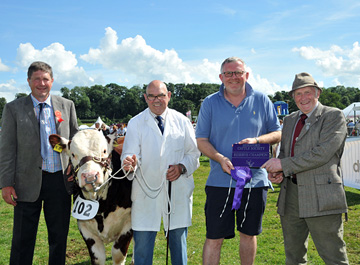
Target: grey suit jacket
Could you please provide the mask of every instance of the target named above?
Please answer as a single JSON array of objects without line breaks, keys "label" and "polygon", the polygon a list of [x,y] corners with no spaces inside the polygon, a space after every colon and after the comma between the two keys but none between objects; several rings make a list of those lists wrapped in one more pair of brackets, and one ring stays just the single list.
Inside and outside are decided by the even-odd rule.
[{"label": "grey suit jacket", "polygon": [[325,106],[319,103],[318,107],[307,120],[299,136],[294,148],[294,156],[290,157],[291,149],[292,134],[299,115],[299,111],[293,113],[285,118],[282,133],[281,147],[279,156],[285,177],[281,185],[281,189],[278,201],[278,214],[284,215],[286,200],[286,191],[290,181],[289,176],[296,174],[299,194],[299,217],[302,218],[342,213],[347,212],[347,206],[340,164],[340,160],[342,155],[346,138],[346,123],[344,115],[339,109]]},{"label": "grey suit jacket", "polygon": [[[5,105],[2,117],[2,129],[0,141],[0,188],[11,186],[15,188],[19,201],[34,202],[38,197],[40,192],[42,177],[42,164],[39,127],[31,97],[30,95],[10,102]],[[51,95],[52,106],[54,111],[59,110],[63,120],[60,124],[56,118],[56,129],[58,134],[69,139],[77,132],[78,128],[77,120],[74,103],[62,97]],[[67,163],[65,154],[61,155],[62,167],[64,171]]]}]

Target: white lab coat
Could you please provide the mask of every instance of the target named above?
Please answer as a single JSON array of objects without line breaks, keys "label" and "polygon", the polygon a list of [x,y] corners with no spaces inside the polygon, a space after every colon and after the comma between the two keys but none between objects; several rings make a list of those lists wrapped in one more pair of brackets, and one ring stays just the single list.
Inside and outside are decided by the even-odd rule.
[{"label": "white lab coat", "polygon": [[121,162],[128,156],[136,155],[138,159],[138,165],[135,171],[132,188],[132,193],[131,197],[132,201],[132,229],[138,231],[160,231],[161,219],[163,217],[164,229],[167,230],[168,226],[168,181],[166,181],[166,172],[169,166],[181,163],[186,167],[187,172],[179,177],[177,180],[172,182],[171,197],[171,205],[170,230],[190,226],[192,214],[192,197],[194,186],[194,182],[192,174],[199,166],[199,159],[200,153],[197,148],[194,130],[188,118],[176,111],[168,108],[165,123],[164,133],[162,135],[153,116],[148,108],[129,121],[121,158]]}]

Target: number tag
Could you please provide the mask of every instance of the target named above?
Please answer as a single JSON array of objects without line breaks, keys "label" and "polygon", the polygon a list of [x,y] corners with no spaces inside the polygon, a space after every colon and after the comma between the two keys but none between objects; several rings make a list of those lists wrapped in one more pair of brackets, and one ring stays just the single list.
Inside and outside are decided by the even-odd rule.
[{"label": "number tag", "polygon": [[94,218],[98,211],[99,207],[99,202],[97,201],[85,200],[78,196],[73,205],[72,214],[73,217],[80,220],[89,220],[93,218]]},{"label": "number tag", "polygon": [[59,142],[58,144],[56,144],[53,148],[53,150],[59,153],[63,152],[61,151],[63,150],[61,145],[60,144]]}]

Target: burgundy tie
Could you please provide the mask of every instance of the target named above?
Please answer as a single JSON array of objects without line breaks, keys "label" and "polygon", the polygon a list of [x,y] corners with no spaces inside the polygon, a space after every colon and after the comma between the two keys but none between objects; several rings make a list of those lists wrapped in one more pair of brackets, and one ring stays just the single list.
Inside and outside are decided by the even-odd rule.
[{"label": "burgundy tie", "polygon": [[294,156],[294,146],[296,142],[297,138],[299,135],[305,123],[305,118],[306,120],[307,116],[306,114],[302,114],[301,113],[300,118],[296,125],[294,134],[292,143],[291,152],[291,156]]}]

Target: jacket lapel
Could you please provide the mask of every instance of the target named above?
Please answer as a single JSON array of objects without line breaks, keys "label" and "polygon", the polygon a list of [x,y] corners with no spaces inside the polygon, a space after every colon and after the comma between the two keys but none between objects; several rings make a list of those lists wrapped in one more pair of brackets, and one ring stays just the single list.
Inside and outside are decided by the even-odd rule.
[{"label": "jacket lapel", "polygon": [[40,132],[39,125],[34,108],[33,103],[33,102],[30,95],[26,98],[24,109],[24,110],[26,114],[24,115],[27,115],[32,123],[33,123],[33,128],[37,128],[35,130],[40,138]]},{"label": "jacket lapel", "polygon": [[[145,121],[147,124],[148,128],[149,128],[154,131],[155,135],[158,134],[160,136],[162,136],[161,132],[157,124],[157,121],[155,120],[154,119],[150,112],[150,110],[148,107],[145,119]],[[164,132],[165,134],[165,129]]]},{"label": "jacket lapel", "polygon": [[53,96],[51,96],[52,107],[53,109],[53,113],[55,120],[56,129],[57,133],[61,133],[59,131],[61,123],[60,123],[55,115],[56,110],[57,111],[61,111],[59,112],[62,113],[64,112],[64,107],[62,102],[57,99],[57,97]]},{"label": "jacket lapel", "polygon": [[296,113],[289,115],[291,116],[286,117],[286,127],[284,123],[284,125],[283,132],[282,130],[283,135],[290,135],[290,137],[282,137],[282,141],[283,141],[282,145],[284,145],[284,153],[288,156],[290,156],[291,152],[291,146],[293,134],[298,118],[299,112],[297,111]]},{"label": "jacket lapel", "polygon": [[319,102],[318,106],[316,108],[312,114],[307,120],[306,118],[305,124],[298,138],[298,140],[299,140],[306,135],[310,128],[316,124],[316,123],[319,119],[321,115],[323,107],[323,105]]}]

